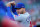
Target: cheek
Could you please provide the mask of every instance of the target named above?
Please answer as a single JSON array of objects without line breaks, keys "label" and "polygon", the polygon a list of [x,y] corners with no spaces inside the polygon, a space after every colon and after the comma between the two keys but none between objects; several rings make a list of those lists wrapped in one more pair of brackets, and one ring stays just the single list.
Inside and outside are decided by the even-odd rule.
[{"label": "cheek", "polygon": [[19,13],[22,12],[22,9],[18,10],[15,10]]},{"label": "cheek", "polygon": [[20,10],[17,12],[22,12],[22,10]]}]

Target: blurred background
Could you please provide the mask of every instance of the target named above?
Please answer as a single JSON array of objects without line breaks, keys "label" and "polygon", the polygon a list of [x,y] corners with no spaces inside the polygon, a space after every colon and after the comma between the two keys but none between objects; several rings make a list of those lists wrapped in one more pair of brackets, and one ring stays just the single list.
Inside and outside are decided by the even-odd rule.
[{"label": "blurred background", "polygon": [[31,14],[33,18],[37,18],[40,17],[40,0],[3,0],[5,4],[6,4],[11,1],[15,1],[16,3],[21,2],[25,4],[26,11],[27,11]]},{"label": "blurred background", "polygon": [[40,20],[40,0],[3,0],[5,4],[5,6],[8,2],[13,1],[17,2],[15,3],[21,2],[25,4],[26,11],[30,13],[32,19],[32,23],[34,20],[34,22],[38,20]]}]

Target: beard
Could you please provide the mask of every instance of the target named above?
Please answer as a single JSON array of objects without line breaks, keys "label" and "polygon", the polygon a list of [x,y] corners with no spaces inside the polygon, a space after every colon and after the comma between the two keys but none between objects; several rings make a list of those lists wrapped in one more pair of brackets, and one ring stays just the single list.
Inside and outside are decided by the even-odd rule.
[{"label": "beard", "polygon": [[23,14],[23,12],[16,12],[19,14]]},{"label": "beard", "polygon": [[23,12],[19,13],[22,14],[23,14]]}]

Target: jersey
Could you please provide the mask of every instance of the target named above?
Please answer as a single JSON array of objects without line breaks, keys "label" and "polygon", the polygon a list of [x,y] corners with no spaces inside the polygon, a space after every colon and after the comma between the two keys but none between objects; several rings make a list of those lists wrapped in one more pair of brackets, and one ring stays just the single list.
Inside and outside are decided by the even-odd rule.
[{"label": "jersey", "polygon": [[26,27],[28,27],[30,25],[31,17],[30,19],[30,15],[27,11],[26,13],[17,15],[14,15],[14,20],[17,21],[18,21],[22,24],[26,25]]}]

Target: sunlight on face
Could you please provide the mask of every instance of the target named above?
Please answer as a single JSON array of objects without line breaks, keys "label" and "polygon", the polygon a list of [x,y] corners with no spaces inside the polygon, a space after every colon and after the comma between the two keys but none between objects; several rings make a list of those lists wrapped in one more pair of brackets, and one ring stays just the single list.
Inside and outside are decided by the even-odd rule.
[{"label": "sunlight on face", "polygon": [[17,8],[17,10],[16,10],[18,14],[22,14],[23,12],[23,8]]}]

